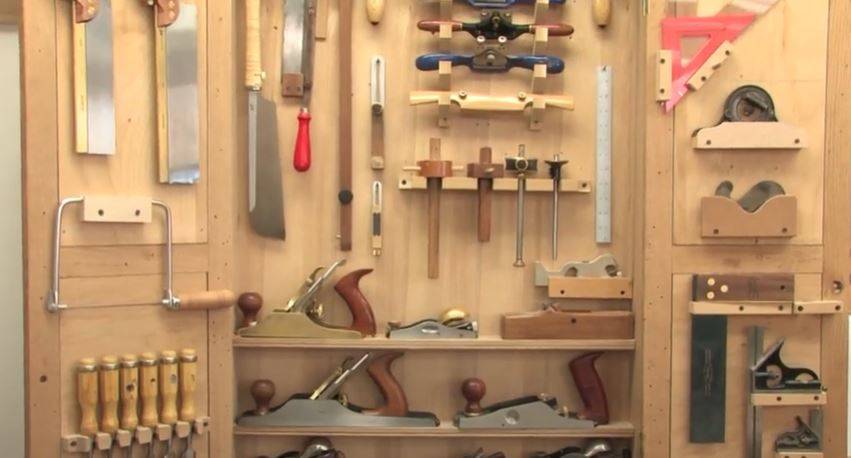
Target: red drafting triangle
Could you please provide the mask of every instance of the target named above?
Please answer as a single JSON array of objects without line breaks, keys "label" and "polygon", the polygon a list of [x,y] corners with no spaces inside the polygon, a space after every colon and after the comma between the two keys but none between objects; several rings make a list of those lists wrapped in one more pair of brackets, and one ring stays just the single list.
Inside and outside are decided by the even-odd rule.
[{"label": "red drafting triangle", "polygon": [[[685,95],[688,91],[687,83],[690,79],[718,48],[726,41],[733,42],[756,18],[756,14],[742,14],[738,15],[722,15],[706,17],[670,17],[662,20],[662,48],[672,52],[672,76],[671,99],[665,102],[665,112],[670,112],[673,108]],[[682,65],[681,39],[688,37],[706,37],[707,40],[686,66]]]}]

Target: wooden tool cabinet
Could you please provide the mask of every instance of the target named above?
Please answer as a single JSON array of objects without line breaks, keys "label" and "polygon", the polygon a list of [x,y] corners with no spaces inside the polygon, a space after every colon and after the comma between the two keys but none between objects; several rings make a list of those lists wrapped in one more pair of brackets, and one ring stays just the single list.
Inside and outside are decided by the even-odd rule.
[{"label": "wooden tool cabinet", "polygon": [[[577,28],[571,39],[550,39],[546,52],[565,58],[565,73],[534,81],[536,91],[574,96],[575,111],[545,110],[539,131],[529,130],[529,115],[450,112],[448,127],[439,126],[440,109],[408,106],[411,90],[439,90],[449,76],[415,70],[416,55],[439,50],[438,37],[416,29],[416,21],[440,16],[439,2],[389,0],[381,24],[370,25],[362,1],[355,1],[353,23],[354,249],[346,254],[337,250],[337,1],[320,0],[318,30],[327,36],[317,41],[312,131],[314,164],[307,173],[296,173],[290,164],[299,102],[281,98],[279,65],[282,1],[262,0],[263,61],[268,76],[264,91],[278,102],[287,238],[284,243],[255,236],[248,225],[245,92],[243,88],[244,12],[242,1],[198,0],[202,179],[192,187],[156,184],[153,37],[144,1],[114,0],[117,151],[114,157],[84,157],[73,153],[69,0],[27,0],[22,6],[28,455],[58,458],[60,436],[75,432],[79,421],[73,366],[82,357],[195,347],[199,354],[198,410],[211,416],[210,433],[194,442],[199,456],[247,458],[299,448],[310,435],[327,435],[350,457],[458,458],[480,446],[515,458],[576,443],[587,437],[609,437],[646,458],[744,457],[745,326],[767,325],[769,337],[787,336],[791,360],[817,370],[830,392],[823,438],[826,458],[846,456],[848,325],[845,315],[731,318],[728,345],[727,443],[708,446],[688,443],[689,302],[692,273],[793,272],[806,299],[849,299],[851,94],[848,89],[850,3],[845,0],[782,0],[737,40],[734,53],[699,91],[690,93],[669,116],[660,111],[655,93],[661,19],[677,12],[664,0],[613,0],[612,23],[604,30],[593,25],[590,1],[570,1],[546,13]],[[178,287],[261,292],[266,311],[290,298],[313,268],[346,256],[348,269],[375,268],[360,284],[383,330],[388,321],[413,322],[459,305],[479,321],[481,339],[460,345],[424,341],[395,342],[380,338],[354,341],[250,340],[233,336],[237,310],[169,313],[158,303],[163,285],[163,237],[157,225],[83,224],[76,212],[68,213],[63,233],[61,283],[68,310],[50,314],[43,307],[50,282],[53,215],[59,200],[72,195],[142,195],[167,201],[175,214],[176,280]],[[427,430],[301,429],[247,430],[234,426],[234,417],[253,407],[247,388],[257,377],[274,380],[279,402],[293,392],[311,390],[343,357],[371,349],[401,349],[407,353],[393,368],[413,409],[436,412],[444,426]],[[426,196],[420,185],[404,182],[402,168],[428,156],[429,138],[441,137],[443,157],[458,164],[477,161],[480,147],[491,146],[496,160],[526,144],[527,154],[542,161],[560,152],[565,159],[558,265],[549,261],[549,193],[530,192],[526,197],[526,268],[513,268],[515,193],[495,191],[491,242],[476,241],[476,192],[463,186],[443,192],[440,278],[426,276]],[[611,251],[632,283],[632,300],[591,301],[593,308],[635,311],[636,339],[585,341],[504,341],[498,337],[502,314],[536,310],[547,300],[546,289],[533,286],[533,260],[554,268],[567,261],[589,259]],[[454,413],[463,408],[460,381],[474,375],[488,383],[486,403],[546,391],[574,409],[580,402],[567,367],[569,359],[593,348],[607,351],[597,364],[608,394],[612,423],[589,431],[457,431],[451,426]],[[725,178],[744,188],[762,179],[777,179],[797,201],[797,234],[790,238],[702,238],[700,203]],[[805,131],[808,144],[799,150],[697,151],[691,133],[717,123],[726,93],[746,82],[761,85],[773,94],[782,120]],[[610,64],[614,77],[613,194],[613,244],[597,245],[594,238],[596,67]],[[379,53],[387,61],[386,155],[384,171],[370,169],[369,59]],[[451,87],[498,95],[532,89],[530,73],[517,70],[501,75],[474,74],[462,67],[451,73]],[[370,184],[376,178],[384,181],[384,254],[373,258],[370,246]],[[768,458],[775,435],[792,427],[795,407],[766,413],[764,456]],[[372,404],[379,395],[365,376],[357,376],[345,389],[354,403]],[[322,298],[335,322],[345,319],[341,300],[330,289]],[[452,49],[472,51],[475,40],[455,35]],[[530,52],[534,40],[528,36],[508,45],[511,50]],[[453,17],[474,18],[474,11],[456,0]],[[700,0],[699,9],[708,14],[725,0]],[[517,20],[531,17],[533,6],[517,6]]]}]

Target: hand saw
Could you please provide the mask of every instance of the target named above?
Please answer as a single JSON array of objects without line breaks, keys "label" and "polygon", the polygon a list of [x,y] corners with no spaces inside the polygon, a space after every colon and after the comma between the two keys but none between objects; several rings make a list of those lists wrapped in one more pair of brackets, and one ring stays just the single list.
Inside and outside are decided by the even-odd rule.
[{"label": "hand saw", "polygon": [[260,34],[260,0],[246,0],[246,66],[245,85],[248,90],[248,151],[249,173],[249,218],[251,226],[257,234],[268,237],[285,239],[283,192],[278,144],[276,104],[262,96],[261,91],[265,74],[262,69]]},{"label": "hand saw", "polygon": [[87,154],[112,155],[115,151],[115,114],[113,90],[114,86],[113,72],[114,68],[111,0],[73,0],[73,56],[76,152]]},{"label": "hand saw", "polygon": [[308,171],[311,164],[311,151],[309,126],[311,119],[309,111],[312,88],[313,66],[313,24],[315,16],[315,0],[286,0],[284,10],[284,21],[282,63],[282,94],[286,97],[302,97],[302,107],[298,116],[299,126],[295,143],[293,159],[293,167],[300,172]]},{"label": "hand saw", "polygon": [[158,157],[158,174],[160,183],[177,184],[193,184],[200,178],[199,153],[198,63],[197,53],[198,49],[197,39],[198,15],[197,7],[194,3],[171,0],[145,0],[149,5],[155,7],[155,39]]}]

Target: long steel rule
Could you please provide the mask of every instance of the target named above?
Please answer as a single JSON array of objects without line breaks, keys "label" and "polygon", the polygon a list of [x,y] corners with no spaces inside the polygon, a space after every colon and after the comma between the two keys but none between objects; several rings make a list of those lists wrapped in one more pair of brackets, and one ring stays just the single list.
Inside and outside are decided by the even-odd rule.
[{"label": "long steel rule", "polygon": [[597,135],[596,152],[596,243],[612,243],[612,161],[611,157],[612,149],[612,70],[611,66],[605,65],[597,68],[597,126],[596,131]]}]

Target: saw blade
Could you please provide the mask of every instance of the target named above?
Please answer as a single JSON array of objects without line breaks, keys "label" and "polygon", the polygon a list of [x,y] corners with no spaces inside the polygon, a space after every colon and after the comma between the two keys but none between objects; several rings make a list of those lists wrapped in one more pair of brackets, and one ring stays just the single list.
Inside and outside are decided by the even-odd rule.
[{"label": "saw blade", "polygon": [[285,229],[281,169],[278,145],[276,106],[274,102],[267,100],[257,91],[249,91],[249,217],[251,225],[259,235],[275,238],[285,239]]},{"label": "saw blade", "polygon": [[312,86],[313,20],[315,13],[314,0],[285,0],[282,57],[282,71],[284,82],[284,96],[301,96],[305,99],[304,106],[309,106],[310,90]]},{"label": "saw blade", "polygon": [[[85,61],[84,98],[83,114],[78,109],[78,114],[85,117],[84,131],[80,133],[80,127],[78,126],[78,136],[82,135],[85,140],[81,143],[78,138],[78,151],[83,153],[105,155],[115,154],[115,130],[113,33],[111,0],[101,0],[98,12],[92,20],[83,24],[76,24],[74,29],[82,32],[75,36],[75,41],[84,43]],[[78,125],[83,121],[78,119]]]}]

